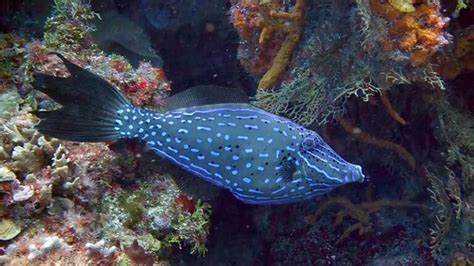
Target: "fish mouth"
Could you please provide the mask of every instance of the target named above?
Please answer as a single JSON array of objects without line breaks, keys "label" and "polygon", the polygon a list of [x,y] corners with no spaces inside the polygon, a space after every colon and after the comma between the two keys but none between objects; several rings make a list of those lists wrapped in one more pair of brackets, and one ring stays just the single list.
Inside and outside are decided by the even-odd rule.
[{"label": "fish mouth", "polygon": [[355,182],[363,183],[365,180],[366,179],[364,174],[360,165],[353,165],[355,169],[352,172],[352,180]]}]

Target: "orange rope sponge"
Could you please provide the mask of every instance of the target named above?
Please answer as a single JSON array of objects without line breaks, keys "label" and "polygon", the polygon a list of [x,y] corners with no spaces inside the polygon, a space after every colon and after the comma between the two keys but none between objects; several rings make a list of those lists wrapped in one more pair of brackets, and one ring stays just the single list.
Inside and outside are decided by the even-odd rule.
[{"label": "orange rope sponge", "polygon": [[299,42],[303,32],[303,27],[304,11],[307,3],[306,0],[297,0],[291,12],[283,12],[278,10],[281,4],[279,0],[261,0],[259,4],[259,9],[262,15],[263,19],[261,23],[263,26],[259,40],[260,45],[264,45],[270,38],[271,34],[276,31],[284,31],[287,35],[280,49],[276,55],[269,70],[264,74],[259,83],[258,88],[266,90],[274,86],[280,77],[286,70],[294,50]]},{"label": "orange rope sponge", "polygon": [[386,93],[382,93],[380,97],[381,97],[381,101],[386,111],[392,118],[398,122],[403,125],[405,125],[407,124],[406,120],[402,118],[398,112],[394,109]]},{"label": "orange rope sponge", "polygon": [[384,199],[373,201],[363,202],[355,204],[346,198],[342,197],[334,197],[328,199],[319,206],[315,213],[304,217],[305,222],[309,224],[314,224],[324,211],[330,207],[336,205],[343,207],[336,213],[336,218],[334,222],[334,226],[338,226],[342,223],[344,218],[348,216],[358,221],[347,228],[346,228],[336,243],[338,245],[341,241],[350,236],[351,233],[358,230],[359,236],[370,231],[369,218],[371,214],[385,208],[398,208],[402,207],[415,208],[427,208],[423,205],[401,200],[394,200]]},{"label": "orange rope sponge", "polygon": [[379,147],[391,150],[398,154],[398,156],[404,160],[413,168],[415,169],[416,161],[413,155],[400,145],[386,140],[379,139],[370,135],[355,127],[347,120],[341,117],[337,118],[337,120],[344,129],[348,133],[355,138],[369,144]]}]

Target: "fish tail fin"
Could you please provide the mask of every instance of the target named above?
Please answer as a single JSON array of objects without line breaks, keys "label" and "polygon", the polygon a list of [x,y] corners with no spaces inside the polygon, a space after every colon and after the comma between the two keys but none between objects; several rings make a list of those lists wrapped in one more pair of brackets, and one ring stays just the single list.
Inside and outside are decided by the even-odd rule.
[{"label": "fish tail fin", "polygon": [[106,81],[98,76],[72,63],[59,54],[55,53],[64,63],[71,75],[66,78],[57,77],[39,73],[33,75],[34,81],[32,84],[33,88],[46,94],[58,103],[62,105],[60,109],[49,111],[41,111],[34,112],[40,119],[37,129],[43,134],[65,140],[91,142],[111,141],[120,138],[125,126],[120,117],[121,110],[129,108],[134,108],[121,92]]}]

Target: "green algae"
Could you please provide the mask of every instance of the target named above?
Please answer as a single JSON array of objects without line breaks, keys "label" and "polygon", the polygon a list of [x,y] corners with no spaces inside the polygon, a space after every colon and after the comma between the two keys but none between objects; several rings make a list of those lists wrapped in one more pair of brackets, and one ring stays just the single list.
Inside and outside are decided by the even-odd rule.
[{"label": "green algae", "polygon": [[129,194],[125,193],[119,196],[118,200],[119,204],[123,210],[126,215],[125,225],[130,228],[135,228],[139,224],[142,219],[144,208],[145,195],[143,191],[139,189]]},{"label": "green algae", "polygon": [[16,91],[10,90],[12,91],[5,92],[7,93],[0,94],[0,116],[3,117],[19,112],[20,108],[20,105],[23,101],[20,96]]},{"label": "green algae", "polygon": [[89,34],[94,28],[91,24],[92,20],[100,16],[92,10],[89,4],[85,4],[84,1],[78,0],[54,0],[54,12],[47,20],[45,24],[44,41],[45,46],[61,52],[67,51],[76,53],[77,54],[82,54],[86,51],[82,48],[87,47],[87,51],[94,55],[99,52]]},{"label": "green algae", "polygon": [[186,242],[190,239],[196,239],[191,243],[191,254],[198,254],[199,256],[203,256],[207,253],[207,249],[205,245],[207,236],[209,232],[209,225],[210,215],[211,209],[209,204],[200,202],[198,199],[195,209],[193,213],[186,212],[182,212],[177,216],[176,221],[173,227],[176,231],[170,234],[165,238],[165,242],[170,243],[178,244],[180,247],[182,242]]}]

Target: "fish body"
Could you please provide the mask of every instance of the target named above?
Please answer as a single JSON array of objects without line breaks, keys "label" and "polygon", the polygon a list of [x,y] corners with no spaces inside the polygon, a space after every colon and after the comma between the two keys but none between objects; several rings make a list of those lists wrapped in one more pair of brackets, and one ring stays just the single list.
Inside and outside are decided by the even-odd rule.
[{"label": "fish body", "polygon": [[[145,142],[148,147],[159,155],[173,162],[207,181],[229,190],[239,199],[247,203],[258,204],[276,204],[296,201],[325,193],[343,184],[361,180],[363,177],[360,166],[349,164],[334,152],[322,139],[318,134],[282,117],[277,116],[247,104],[216,104],[180,109],[162,113],[148,111],[131,106],[118,110],[119,116],[116,129],[123,138],[138,138]],[[315,146],[309,148],[303,145]]]},{"label": "fish body", "polygon": [[[48,82],[49,76],[38,76],[35,88],[44,91],[65,107],[57,111],[37,113],[41,120],[38,128],[46,134],[65,139],[83,141],[101,141],[121,138],[140,139],[155,153],[214,185],[225,188],[241,201],[252,204],[280,204],[298,201],[326,193],[341,185],[357,181],[362,182],[364,177],[360,166],[347,162],[331,149],[317,133],[287,119],[265,111],[246,103],[234,103],[212,104],[180,108],[164,112],[156,112],[133,106],[112,86],[104,97],[114,101],[107,105],[93,102],[98,101],[92,93],[89,98],[89,106],[92,110],[89,116],[86,111],[70,114],[77,111],[68,96],[65,88],[58,97],[50,88],[61,87],[61,82]],[[91,73],[79,68],[65,60],[66,65],[71,73],[76,73],[71,79],[98,78]],[[80,116],[70,122],[61,122],[56,118],[62,115],[71,117]],[[98,110],[93,110],[94,105]]]}]

